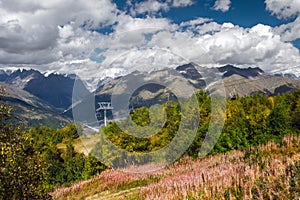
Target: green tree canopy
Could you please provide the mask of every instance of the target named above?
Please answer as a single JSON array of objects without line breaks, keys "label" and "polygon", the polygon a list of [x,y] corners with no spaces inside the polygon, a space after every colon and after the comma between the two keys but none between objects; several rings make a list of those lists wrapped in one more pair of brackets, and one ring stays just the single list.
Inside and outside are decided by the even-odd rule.
[{"label": "green tree canopy", "polygon": [[[10,121],[12,108],[1,101],[0,108],[0,199],[48,199],[49,197],[43,186],[45,181],[45,164],[39,153],[35,152],[32,143],[32,138],[23,132],[20,126],[12,124]],[[5,90],[2,87],[1,92],[1,98],[5,94]]]}]

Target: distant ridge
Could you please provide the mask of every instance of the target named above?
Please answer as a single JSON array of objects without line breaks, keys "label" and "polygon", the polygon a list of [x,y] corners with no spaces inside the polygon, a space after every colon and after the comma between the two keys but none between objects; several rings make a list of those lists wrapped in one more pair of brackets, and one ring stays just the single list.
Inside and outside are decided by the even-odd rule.
[{"label": "distant ridge", "polygon": [[3,83],[0,83],[0,86],[6,88],[6,95],[1,97],[1,99],[14,108],[12,113],[13,117],[12,120],[17,122],[22,123],[28,127],[45,125],[53,128],[57,128],[62,127],[69,123],[71,123],[71,119],[61,115],[60,113],[56,112],[56,109],[51,105],[26,91],[19,88],[15,86]]},{"label": "distant ridge", "polygon": [[61,127],[72,122],[70,117],[62,115],[63,111],[70,107],[72,104],[72,99],[73,87],[76,80],[76,85],[80,95],[73,100],[77,101],[90,93],[86,88],[81,80],[77,80],[76,79],[76,75],[70,75],[51,73],[46,75],[34,69],[16,69],[18,70],[10,71],[0,70],[0,85],[5,87],[7,91],[7,96],[2,97],[8,104],[14,107],[14,115],[28,126],[35,126],[46,125],[55,128]]},{"label": "distant ridge", "polygon": [[253,77],[255,77],[259,75],[264,73],[265,72],[261,69],[257,67],[253,68],[250,67],[246,68],[239,68],[232,65],[226,65],[222,67],[220,67],[217,69],[221,72],[225,74],[223,74],[224,79],[225,77],[229,77],[235,74],[242,76],[246,78]]},{"label": "distant ridge", "polygon": [[[28,93],[21,93],[13,98],[29,103],[21,95],[29,94],[36,98],[34,102],[40,101],[42,106],[47,110],[53,112],[60,113],[71,118],[73,117],[73,109],[90,107],[90,112],[94,112],[98,102],[105,101],[111,101],[111,97],[113,89],[120,80],[125,81],[135,79],[142,83],[145,80],[156,80],[156,82],[176,84],[177,79],[173,75],[184,77],[194,88],[196,90],[206,90],[208,86],[206,82],[208,77],[203,74],[210,74],[210,76],[222,77],[227,98],[229,99],[235,96],[241,96],[259,94],[263,94],[271,96],[283,93],[293,92],[295,89],[300,88],[300,80],[291,74],[286,75],[278,74],[267,74],[261,69],[257,67],[239,68],[232,65],[227,65],[217,68],[208,68],[196,66],[194,63],[188,63],[175,68],[176,73],[174,73],[174,69],[166,68],[148,73],[144,72],[135,71],[122,77],[113,78],[105,77],[98,81],[98,87],[94,92],[90,93],[86,88],[81,80],[76,81],[79,96],[72,102],[72,97],[73,87],[76,77],[75,75],[57,74],[55,73],[43,74],[36,70],[18,70],[8,73],[0,69],[0,82],[19,89]],[[172,92],[168,95],[163,87],[153,84],[148,84],[135,91],[132,96],[130,106],[133,107],[149,106],[168,100],[176,100],[176,96]],[[180,93],[184,94],[187,90],[179,84],[176,87]],[[87,105],[91,98],[95,100],[95,105]],[[83,109],[78,109],[82,114],[87,112]],[[213,87],[213,83],[210,83],[210,87]],[[121,95],[123,91],[119,91]],[[118,98],[122,99],[122,95]]]},{"label": "distant ridge", "polygon": [[[71,74],[69,75],[51,73],[46,76],[40,72],[36,70],[30,69],[23,69],[21,70],[19,69],[11,73],[7,73],[1,69],[0,74],[0,81],[4,83],[12,85],[24,90],[37,97],[41,99],[51,105],[57,110],[62,112],[66,109],[71,106],[72,102],[72,96],[73,88],[76,76]],[[77,87],[82,95],[80,98],[85,96],[89,94],[89,92],[84,85],[82,81],[77,80]]]},{"label": "distant ridge", "polygon": [[[283,93],[293,92],[295,89],[300,88],[300,80],[280,76],[271,75],[266,73],[261,69],[257,67],[239,68],[232,65],[228,65],[217,68],[210,68],[198,67],[193,63],[188,63],[175,68],[179,76],[183,77],[197,90],[201,89],[206,90],[208,86],[206,82],[206,79],[211,77],[204,77],[204,74],[208,74],[212,75],[216,72],[222,78],[227,98],[230,99],[236,96],[241,96],[259,94],[263,94],[271,96]],[[100,82],[99,86],[95,92],[88,97],[73,105],[73,109],[76,109],[80,113],[84,113],[85,108],[89,107],[92,113],[93,106],[89,106],[89,100],[92,98],[96,99],[94,107],[98,107],[97,102],[106,101],[111,101],[111,96],[116,85],[120,80],[125,83],[134,78],[139,82],[143,83],[143,80],[152,80],[155,82],[161,82],[163,85],[167,83],[175,83],[175,80],[173,76],[169,76],[168,74],[174,74],[170,68],[165,68],[165,69],[149,72],[151,73],[135,71],[122,77],[114,78],[116,79],[107,78]],[[164,88],[154,84],[147,84],[137,89],[133,94],[131,98],[129,107],[134,108],[144,106],[148,107],[168,100],[168,95],[170,100],[176,100],[176,96],[173,94],[167,95],[168,92]],[[71,117],[72,115],[72,109],[71,107],[64,113]],[[176,86],[176,87],[180,92],[184,93],[187,88]],[[84,118],[88,122],[95,117],[86,115]],[[126,92],[121,90],[117,92],[121,94],[119,98],[122,99],[122,93]],[[104,118],[100,114],[99,118],[100,122]],[[206,73],[200,71],[205,69]]]}]

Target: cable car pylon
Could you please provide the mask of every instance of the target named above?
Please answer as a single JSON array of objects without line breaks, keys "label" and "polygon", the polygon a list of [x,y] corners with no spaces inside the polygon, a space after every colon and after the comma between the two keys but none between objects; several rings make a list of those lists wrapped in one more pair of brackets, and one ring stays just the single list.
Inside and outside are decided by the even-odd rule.
[{"label": "cable car pylon", "polygon": [[99,107],[96,111],[99,112],[97,111],[102,111],[103,109],[104,113],[104,125],[107,126],[107,112],[108,110],[112,110],[113,108],[111,104],[111,102],[100,102],[98,103]]}]

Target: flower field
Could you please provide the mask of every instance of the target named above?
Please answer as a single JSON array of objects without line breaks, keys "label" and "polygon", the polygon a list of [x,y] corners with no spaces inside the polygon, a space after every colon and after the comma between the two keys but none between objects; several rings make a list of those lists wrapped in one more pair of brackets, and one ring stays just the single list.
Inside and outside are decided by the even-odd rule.
[{"label": "flower field", "polygon": [[207,157],[203,159],[194,159],[185,157],[173,164],[159,171],[149,173],[131,174],[111,169],[106,170],[96,177],[92,179],[74,184],[71,187],[59,188],[51,194],[56,199],[147,199],[151,200],[156,199],[255,199],[299,199],[300,195],[300,136],[286,136],[280,144],[276,144],[273,142],[243,151],[234,151],[222,154]]}]

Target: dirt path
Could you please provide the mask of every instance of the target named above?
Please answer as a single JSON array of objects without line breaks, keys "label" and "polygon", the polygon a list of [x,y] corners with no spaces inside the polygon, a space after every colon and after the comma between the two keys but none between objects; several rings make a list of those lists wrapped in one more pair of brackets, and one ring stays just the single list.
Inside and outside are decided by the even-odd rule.
[{"label": "dirt path", "polygon": [[132,188],[125,190],[124,190],[114,193],[109,193],[109,191],[104,192],[88,197],[84,199],[86,200],[112,200],[117,199],[123,197],[124,197],[124,195],[131,193],[138,190],[142,189],[144,187],[134,187],[136,188]]}]

